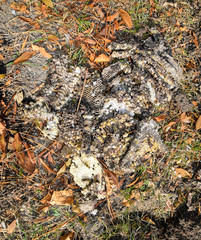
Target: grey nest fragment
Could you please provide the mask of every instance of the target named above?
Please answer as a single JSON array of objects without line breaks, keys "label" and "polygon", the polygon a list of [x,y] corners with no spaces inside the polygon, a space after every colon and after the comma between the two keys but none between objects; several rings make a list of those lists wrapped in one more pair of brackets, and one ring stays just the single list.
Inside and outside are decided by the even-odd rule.
[{"label": "grey nest fragment", "polygon": [[[145,39],[143,35],[134,36],[131,34],[120,32],[116,42],[111,43],[108,47],[111,50],[112,62],[100,72],[95,71],[87,74],[86,84],[81,104],[78,113],[76,111],[78,102],[83,85],[86,68],[73,66],[67,55],[62,55],[58,58],[53,60],[49,67],[44,80],[42,89],[35,95],[34,100],[22,113],[23,117],[30,119],[36,118],[47,122],[42,130],[43,135],[51,139],[57,139],[66,143],[63,152],[64,156],[70,154],[72,161],[72,165],[70,169],[71,174],[74,175],[75,181],[82,189],[82,193],[86,196],[91,194],[100,199],[104,197],[104,182],[102,166],[98,163],[99,158],[111,171],[125,173],[132,173],[136,167],[143,163],[143,156],[166,151],[165,147],[161,139],[158,131],[159,127],[150,117],[156,106],[167,103],[174,99],[180,87],[183,77],[183,73],[181,68],[171,55],[171,51],[166,42],[159,33],[147,34]],[[82,172],[79,179],[77,172]],[[94,160],[94,164],[91,163],[90,159]],[[89,173],[87,177],[87,170]]]}]

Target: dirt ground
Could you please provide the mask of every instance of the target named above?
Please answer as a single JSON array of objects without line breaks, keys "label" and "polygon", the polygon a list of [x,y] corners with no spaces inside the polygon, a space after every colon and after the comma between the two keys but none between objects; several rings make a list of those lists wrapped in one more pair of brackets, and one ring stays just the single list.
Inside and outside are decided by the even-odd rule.
[{"label": "dirt ground", "polygon": [[[200,53],[201,31],[201,1],[136,1],[58,1],[22,1],[0,0],[0,182],[0,239],[58,239],[62,240],[81,239],[201,239],[201,217],[200,213],[201,195],[201,146],[200,142],[201,108],[201,60]],[[70,154],[64,153],[65,142],[47,139],[41,131],[44,122],[36,120],[31,122],[20,117],[20,113],[35,95],[43,86],[44,80],[49,76],[52,59],[60,61],[62,56],[68,55],[71,63],[76,66],[89,68],[91,72],[104,68],[104,64],[95,62],[95,57],[102,53],[107,55],[106,41],[102,43],[98,36],[103,30],[105,39],[107,24],[104,17],[112,16],[119,12],[123,8],[129,15],[121,15],[121,19],[114,23],[116,18],[111,17],[111,28],[119,24],[117,29],[107,38],[111,41],[115,41],[115,34],[121,29],[137,34],[142,27],[149,28],[153,25],[167,41],[171,48],[174,59],[178,61],[183,70],[185,78],[182,84],[182,89],[188,100],[195,108],[191,111],[185,112],[181,110],[187,103],[182,99],[154,109],[152,117],[160,126],[160,135],[167,149],[166,153],[151,156],[147,156],[146,163],[137,167],[133,176],[109,173],[108,181],[114,190],[103,199],[96,201],[92,198],[87,202],[81,196],[80,189],[66,171],[69,166]],[[129,29],[130,17],[133,25]],[[94,210],[89,212],[82,209],[90,209]]]}]

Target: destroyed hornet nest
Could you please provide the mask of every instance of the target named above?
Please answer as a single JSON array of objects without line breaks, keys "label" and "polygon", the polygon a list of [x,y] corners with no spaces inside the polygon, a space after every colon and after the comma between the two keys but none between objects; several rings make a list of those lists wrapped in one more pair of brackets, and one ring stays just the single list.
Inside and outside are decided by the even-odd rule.
[{"label": "destroyed hornet nest", "polygon": [[[69,172],[73,173],[85,171],[85,174],[80,174],[80,180],[75,176],[76,182],[83,190],[83,194],[95,194],[99,199],[103,197],[103,180],[100,165],[97,160],[89,161],[90,165],[86,163],[86,159],[99,159],[112,171],[131,173],[135,167],[141,164],[145,155],[158,151],[166,151],[158,132],[158,126],[154,121],[149,118],[156,106],[171,101],[178,93],[183,77],[182,69],[171,55],[171,51],[166,42],[155,29],[148,32],[141,32],[137,35],[123,32],[119,32],[116,41],[109,44],[108,48],[111,50],[112,62],[100,72],[96,71],[87,73],[86,83],[80,107],[78,113],[76,111],[78,102],[83,85],[86,69],[83,67],[74,67],[66,55],[60,55],[59,58],[54,58],[49,68],[42,90],[36,95],[31,104],[28,104],[23,112],[23,117],[30,119],[40,119],[45,121],[46,125],[41,130],[45,136],[51,139],[58,139],[64,141],[63,156],[71,154],[72,160],[72,165]],[[94,188],[101,190],[96,193],[91,190],[87,191],[92,184]],[[79,168],[83,163],[83,169]],[[89,171],[90,176],[86,175]],[[94,179],[93,183],[89,180]]]}]

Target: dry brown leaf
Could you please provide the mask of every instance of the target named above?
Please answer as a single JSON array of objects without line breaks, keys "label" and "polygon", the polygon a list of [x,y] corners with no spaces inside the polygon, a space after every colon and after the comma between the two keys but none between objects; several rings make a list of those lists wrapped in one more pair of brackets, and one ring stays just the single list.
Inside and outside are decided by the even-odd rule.
[{"label": "dry brown leaf", "polygon": [[116,173],[113,172],[108,169],[104,168],[104,170],[109,177],[113,182],[113,184],[117,186],[118,189],[121,185],[123,183],[118,181],[118,177]]},{"label": "dry brown leaf", "polygon": [[95,54],[91,53],[90,52],[89,58],[91,62],[93,62],[95,58]]},{"label": "dry brown leaf", "polygon": [[132,27],[132,21],[130,16],[125,10],[121,9],[120,8],[119,13],[122,19],[127,26],[127,27],[131,29]]},{"label": "dry brown leaf", "polygon": [[12,234],[14,231],[16,227],[16,220],[12,221],[12,222],[7,228],[7,232],[8,234]]},{"label": "dry brown leaf", "polygon": [[43,3],[47,6],[53,8],[53,4],[51,0],[42,0]]},{"label": "dry brown leaf", "polygon": [[21,10],[20,9],[20,5],[14,2],[10,4],[10,7],[17,11]]},{"label": "dry brown leaf", "polygon": [[43,223],[51,220],[54,219],[54,215],[53,217],[40,217],[33,220],[33,222],[37,224],[38,223]]},{"label": "dry brown leaf", "polygon": [[71,189],[67,189],[69,190],[55,191],[53,192],[50,202],[50,204],[55,205],[70,205],[74,200],[73,191]]},{"label": "dry brown leaf", "polygon": [[49,37],[48,35],[48,40],[52,42],[54,42],[58,45],[60,46],[60,43],[58,42],[59,38],[54,35],[50,35]]},{"label": "dry brown leaf", "polygon": [[1,53],[0,55],[0,59],[1,61],[5,59],[3,55]]},{"label": "dry brown leaf", "polygon": [[41,200],[39,201],[44,204],[49,204],[50,201],[52,196],[53,192],[48,192],[46,196]]},{"label": "dry brown leaf", "polygon": [[201,117],[200,115],[196,123],[196,130],[197,130],[201,129]]},{"label": "dry brown leaf", "polygon": [[4,124],[0,122],[0,134],[2,134],[6,127],[3,125]]},{"label": "dry brown leaf", "polygon": [[141,219],[144,221],[149,222],[147,223],[155,225],[155,221],[154,223],[148,216],[145,216]]},{"label": "dry brown leaf", "polygon": [[138,189],[137,193],[135,189],[135,191],[131,191],[130,199],[135,198],[135,200],[140,198],[141,195]]},{"label": "dry brown leaf", "polygon": [[193,31],[192,34],[193,41],[197,48],[199,48],[198,40],[196,35]]},{"label": "dry brown leaf", "polygon": [[182,113],[180,118],[181,120],[181,122],[186,123],[190,123],[191,121],[191,117],[188,117],[185,112],[183,113]]},{"label": "dry brown leaf", "polygon": [[94,62],[109,62],[110,60],[110,59],[107,55],[103,54],[101,54],[96,58],[95,58]]},{"label": "dry brown leaf", "polygon": [[83,41],[89,44],[95,45],[96,43],[94,40],[87,38]]},{"label": "dry brown leaf", "polygon": [[124,206],[129,208],[130,206],[131,208],[131,202],[125,198],[124,198],[122,202],[122,203]]},{"label": "dry brown leaf", "polygon": [[185,170],[181,168],[177,168],[175,169],[176,173],[176,177],[191,177],[191,176],[188,171]]},{"label": "dry brown leaf", "polygon": [[192,101],[193,105],[196,106],[198,105],[198,103],[194,101]]},{"label": "dry brown leaf", "polygon": [[98,34],[99,35],[104,37],[108,37],[108,34],[110,30],[110,26],[108,25],[106,25],[103,29],[102,28]]},{"label": "dry brown leaf", "polygon": [[40,47],[36,45],[32,45],[32,49],[36,51],[41,53],[41,55],[47,58],[52,58],[52,55],[46,52],[46,50],[42,47]]},{"label": "dry brown leaf", "polygon": [[105,44],[112,42],[110,41],[112,40],[102,37],[102,40],[106,41],[105,42]]},{"label": "dry brown leaf", "polygon": [[102,19],[103,19],[105,15],[104,14],[101,8],[97,7],[96,9],[97,13],[100,17]]},{"label": "dry brown leaf", "polygon": [[120,27],[119,22],[116,20],[114,23],[114,31],[118,31]]},{"label": "dry brown leaf", "polygon": [[21,6],[19,11],[22,12],[26,11],[26,5],[23,5]]},{"label": "dry brown leaf", "polygon": [[74,239],[74,232],[70,232],[68,233],[63,235],[60,239],[61,240],[70,240]]},{"label": "dry brown leaf", "polygon": [[20,19],[24,21],[29,23],[29,24],[33,26],[37,29],[40,29],[40,27],[39,23],[34,21],[33,19],[20,16],[19,17]]},{"label": "dry brown leaf", "polygon": [[33,20],[31,18],[27,18],[22,16],[19,16],[20,19],[26,22],[31,23],[33,24]]},{"label": "dry brown leaf", "polygon": [[0,79],[3,79],[6,75],[7,74],[0,74]]},{"label": "dry brown leaf", "polygon": [[52,204],[47,204],[43,205],[39,207],[38,206],[37,212],[41,212],[42,211],[46,213],[47,213],[48,210],[51,205]]},{"label": "dry brown leaf", "polygon": [[154,117],[154,120],[158,122],[160,122],[164,120],[167,116],[165,115],[159,115],[158,117]]},{"label": "dry brown leaf", "polygon": [[117,16],[118,18],[119,13],[118,12],[114,14],[109,16],[104,20],[106,20],[110,22],[113,21]]},{"label": "dry brown leaf", "polygon": [[149,0],[150,2],[150,16],[152,16],[154,11],[155,11],[155,4],[154,0]]},{"label": "dry brown leaf", "polygon": [[15,58],[14,64],[16,64],[21,63],[26,61],[34,55],[37,53],[34,51],[28,51],[23,53],[22,54],[22,55],[16,59]]},{"label": "dry brown leaf", "polygon": [[193,138],[189,138],[185,141],[186,143],[191,145],[193,140]]},{"label": "dry brown leaf", "polygon": [[177,122],[171,122],[165,126],[166,130],[167,131]]},{"label": "dry brown leaf", "polygon": [[13,144],[14,149],[19,152],[22,150],[22,143],[19,133],[17,133],[16,135],[15,133]]},{"label": "dry brown leaf", "polygon": [[6,151],[6,143],[7,145],[5,137],[6,131],[6,129],[4,129],[0,135],[0,148],[3,153]]}]

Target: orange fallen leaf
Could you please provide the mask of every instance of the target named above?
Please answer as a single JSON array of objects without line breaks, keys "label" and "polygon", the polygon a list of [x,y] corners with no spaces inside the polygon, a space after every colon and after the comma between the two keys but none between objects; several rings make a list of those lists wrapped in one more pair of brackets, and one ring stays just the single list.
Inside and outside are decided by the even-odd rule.
[{"label": "orange fallen leaf", "polygon": [[21,10],[20,9],[20,5],[14,2],[15,3],[11,3],[10,6],[12,8],[17,11]]},{"label": "orange fallen leaf", "polygon": [[5,137],[6,132],[5,128],[2,133],[0,135],[0,148],[2,152],[5,152],[6,150],[6,145],[7,145]]},{"label": "orange fallen leaf", "polygon": [[160,122],[164,120],[167,116],[165,115],[159,115],[158,117],[154,117],[154,120],[158,122]]},{"label": "orange fallen leaf", "polygon": [[131,205],[131,201],[127,200],[125,197],[122,202],[122,203],[124,206],[129,208]]},{"label": "orange fallen leaf", "polygon": [[6,75],[7,74],[0,74],[0,79],[3,79]]},{"label": "orange fallen leaf", "polygon": [[53,4],[51,0],[42,0],[43,3],[47,6],[53,8]]},{"label": "orange fallen leaf", "polygon": [[19,16],[20,19],[24,21],[29,23],[33,23],[33,20],[31,18],[27,18],[22,16]]},{"label": "orange fallen leaf", "polygon": [[197,48],[199,48],[198,40],[196,35],[193,31],[192,34],[193,41]]},{"label": "orange fallen leaf", "polygon": [[192,122],[191,121],[191,117],[188,117],[185,112],[183,113],[182,113],[180,118],[181,120],[181,122],[188,123]]},{"label": "orange fallen leaf", "polygon": [[94,62],[109,62],[110,60],[110,59],[107,55],[103,54],[101,54],[96,58],[95,58]]},{"label": "orange fallen leaf", "polygon": [[53,192],[50,202],[50,204],[55,205],[70,205],[74,200],[73,191],[71,189],[67,189],[69,190],[55,191]]},{"label": "orange fallen leaf", "polygon": [[32,49],[36,51],[41,53],[41,55],[47,58],[52,58],[52,55],[46,52],[46,50],[42,47],[40,47],[36,45],[32,45]]},{"label": "orange fallen leaf", "polygon": [[22,143],[19,133],[17,133],[16,135],[15,133],[13,144],[14,149],[19,152],[22,150]]},{"label": "orange fallen leaf", "polygon": [[196,123],[196,130],[197,130],[201,129],[201,117],[200,115]]},{"label": "orange fallen leaf", "polygon": [[191,145],[193,140],[193,138],[189,138],[185,141],[186,143]]},{"label": "orange fallen leaf", "polygon": [[154,0],[149,0],[150,4],[150,16],[152,16],[154,11],[155,11],[155,4]]},{"label": "orange fallen leaf", "polygon": [[50,201],[53,193],[52,192],[48,192],[46,196],[41,200],[39,201],[44,204],[49,204]]},{"label": "orange fallen leaf", "polygon": [[58,37],[54,35],[50,35],[49,37],[48,35],[48,40],[54,42],[56,42],[60,39]]},{"label": "orange fallen leaf", "polygon": [[19,11],[22,12],[26,11],[26,5],[23,5],[21,6]]},{"label": "orange fallen leaf", "polygon": [[175,169],[176,173],[176,177],[191,177],[190,173],[187,171],[181,168],[177,168]]},{"label": "orange fallen leaf", "polygon": [[[114,14],[107,17],[107,21],[111,22],[112,21],[117,17],[118,17],[119,13],[118,12]],[[106,20],[106,19],[105,18],[105,20]]]},{"label": "orange fallen leaf", "polygon": [[144,221],[150,223],[148,224],[152,224],[155,225],[155,221],[154,223],[148,216],[145,216],[141,219]]},{"label": "orange fallen leaf", "polygon": [[132,27],[132,21],[130,16],[125,10],[121,9],[120,8],[119,13],[122,19],[127,26],[127,27],[131,29]]},{"label": "orange fallen leaf", "polygon": [[101,19],[103,19],[105,15],[104,14],[104,13],[101,8],[97,7],[99,8],[96,8],[96,11],[98,15],[99,15]]},{"label": "orange fallen leaf", "polygon": [[74,232],[70,232],[68,233],[63,235],[60,239],[61,240],[70,240],[74,239]]},{"label": "orange fallen leaf", "polygon": [[14,231],[16,227],[16,220],[12,221],[11,223],[7,228],[7,232],[8,234],[12,234]]},{"label": "orange fallen leaf", "polygon": [[118,31],[120,27],[119,22],[116,20],[114,23],[114,30],[116,31],[117,30]]},{"label": "orange fallen leaf", "polygon": [[37,53],[34,51],[27,51],[23,53],[22,54],[22,55],[16,59],[15,58],[14,64],[16,64],[21,63],[26,61],[34,55]]},{"label": "orange fallen leaf", "polygon": [[171,122],[165,126],[167,132],[176,122],[172,121],[174,122]]},{"label": "orange fallen leaf", "polygon": [[89,44],[95,45],[96,43],[94,40],[87,38],[83,41]]},{"label": "orange fallen leaf", "polygon": [[18,163],[27,173],[32,174],[34,172],[35,168],[35,163],[31,161],[31,159],[27,156],[24,150],[24,148],[23,143],[20,137],[19,133],[18,133],[16,134],[15,134],[13,142],[13,147],[15,151],[15,154],[18,160]]},{"label": "orange fallen leaf", "polygon": [[105,44],[112,42],[110,41],[112,40],[102,37],[102,40],[106,41],[105,42]]},{"label": "orange fallen leaf", "polygon": [[3,55],[1,53],[0,55],[0,59],[1,61],[5,59]]}]

